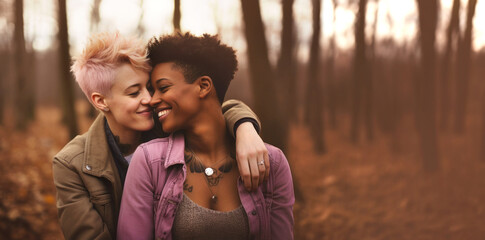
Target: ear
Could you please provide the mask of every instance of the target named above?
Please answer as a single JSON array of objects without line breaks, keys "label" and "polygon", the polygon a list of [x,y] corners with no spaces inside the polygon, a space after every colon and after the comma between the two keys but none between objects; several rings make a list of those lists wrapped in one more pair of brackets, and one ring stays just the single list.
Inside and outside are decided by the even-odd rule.
[{"label": "ear", "polygon": [[202,98],[204,98],[209,95],[213,88],[213,83],[212,79],[208,76],[202,76],[198,80],[197,79],[200,90],[199,95]]},{"label": "ear", "polygon": [[96,108],[104,112],[108,112],[109,110],[109,108],[106,102],[106,100],[105,96],[97,92],[93,92],[91,95],[91,101],[95,107]]}]

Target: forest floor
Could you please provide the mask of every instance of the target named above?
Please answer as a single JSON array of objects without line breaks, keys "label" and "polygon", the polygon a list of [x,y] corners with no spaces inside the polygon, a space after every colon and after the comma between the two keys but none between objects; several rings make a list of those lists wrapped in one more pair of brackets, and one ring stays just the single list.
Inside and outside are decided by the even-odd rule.
[{"label": "forest floor", "polygon": [[314,153],[307,129],[301,126],[291,128],[291,133],[289,157],[293,159],[292,168],[303,196],[303,201],[298,201],[295,205],[295,239],[306,239],[413,240],[474,240],[485,239],[485,162],[478,159],[478,147],[479,131],[471,131],[459,137],[446,133],[440,139],[440,168],[434,172],[425,172],[416,136],[403,128],[392,138],[380,135],[375,138],[372,143],[366,142],[356,145],[350,143],[348,136],[341,131],[329,130],[326,134],[328,152],[322,156]]},{"label": "forest floor", "polygon": [[[379,240],[430,239],[485,239],[485,171],[485,162],[477,159],[477,132],[472,131],[460,137],[450,135],[440,137],[441,162],[440,170],[430,173],[424,172],[416,138],[411,131],[402,130],[392,138],[378,133],[372,142],[364,141],[356,145],[350,143],[344,121],[337,130],[326,131],[327,153],[317,155],[313,150],[308,131],[304,126],[296,125],[291,127],[288,155],[298,189],[303,197],[297,200],[294,208],[295,218],[295,239],[374,239]],[[56,108],[42,107],[36,119],[25,132],[14,131],[10,123],[0,127],[0,221],[0,239],[63,239],[58,225],[51,166],[52,158],[67,141],[67,130],[59,124],[60,114]],[[81,129],[86,130],[90,122],[84,119],[81,123]]]}]

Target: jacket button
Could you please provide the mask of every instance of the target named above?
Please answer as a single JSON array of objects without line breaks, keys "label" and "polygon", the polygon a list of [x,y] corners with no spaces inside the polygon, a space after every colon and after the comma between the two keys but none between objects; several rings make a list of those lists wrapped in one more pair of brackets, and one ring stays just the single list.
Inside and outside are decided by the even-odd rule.
[{"label": "jacket button", "polygon": [[254,210],[250,213],[253,215],[257,215],[257,214],[256,210]]},{"label": "jacket button", "polygon": [[88,171],[91,170],[91,166],[87,165],[86,164],[86,168]]}]

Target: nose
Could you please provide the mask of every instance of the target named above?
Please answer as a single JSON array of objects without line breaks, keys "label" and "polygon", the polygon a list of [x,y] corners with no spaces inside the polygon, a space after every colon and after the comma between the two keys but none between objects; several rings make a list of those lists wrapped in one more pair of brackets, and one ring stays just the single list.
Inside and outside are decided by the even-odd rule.
[{"label": "nose", "polygon": [[156,92],[151,99],[149,103],[149,105],[153,108],[157,107],[161,102],[161,98],[157,97],[157,96]]},{"label": "nose", "polygon": [[151,100],[151,96],[149,92],[147,91],[149,90],[144,90],[142,94],[143,94],[142,97],[141,102],[143,105],[147,105],[150,104]]}]

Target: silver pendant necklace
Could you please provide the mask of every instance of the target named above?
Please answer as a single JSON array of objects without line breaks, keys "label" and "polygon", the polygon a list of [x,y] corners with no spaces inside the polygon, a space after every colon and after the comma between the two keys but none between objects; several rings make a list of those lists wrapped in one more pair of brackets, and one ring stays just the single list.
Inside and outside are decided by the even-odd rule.
[{"label": "silver pendant necklace", "polygon": [[211,199],[210,199],[213,204],[217,203],[217,197],[213,192],[209,185],[207,185],[209,190],[210,191],[212,196],[211,195]]},{"label": "silver pendant necklace", "polygon": [[208,168],[205,168],[204,172],[206,176],[212,176],[214,173],[214,169],[210,167],[206,167]]},{"label": "silver pendant necklace", "polygon": [[[218,169],[210,167],[206,167],[191,148],[187,147],[190,151],[194,157],[196,161],[200,164],[200,168],[197,169],[203,170],[207,184],[209,190],[211,194],[212,195],[210,200],[213,204],[217,203],[217,195],[212,191],[211,187],[215,187],[219,183],[220,179],[222,179],[224,173],[230,172],[232,168],[232,161],[229,162],[224,164]],[[215,165],[224,160],[227,160],[227,157],[218,161],[213,165]],[[194,172],[199,172],[196,168]]]}]

